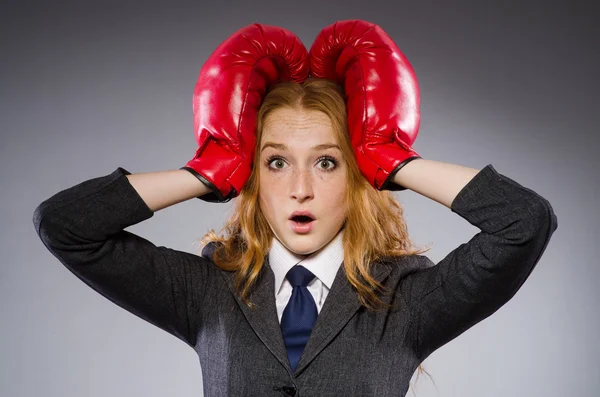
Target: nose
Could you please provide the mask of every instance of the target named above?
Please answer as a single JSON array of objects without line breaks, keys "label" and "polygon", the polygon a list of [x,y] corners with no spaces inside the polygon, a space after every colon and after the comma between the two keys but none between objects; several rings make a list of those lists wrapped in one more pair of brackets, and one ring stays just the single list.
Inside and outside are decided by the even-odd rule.
[{"label": "nose", "polygon": [[313,192],[312,181],[313,175],[311,171],[307,170],[301,170],[295,169],[292,175],[291,195],[294,199],[302,201],[313,197]]}]

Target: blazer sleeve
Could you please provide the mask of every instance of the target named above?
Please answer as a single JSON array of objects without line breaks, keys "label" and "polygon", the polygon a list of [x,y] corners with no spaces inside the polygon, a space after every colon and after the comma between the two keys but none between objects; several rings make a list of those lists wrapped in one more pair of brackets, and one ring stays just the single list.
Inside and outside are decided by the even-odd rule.
[{"label": "blazer sleeve", "polygon": [[199,256],[155,245],[149,241],[123,229],[152,217],[153,213],[126,178],[129,172],[120,167],[108,175],[88,180],[58,193],[41,203],[34,211],[33,220],[36,231],[46,248],[69,270],[86,284],[119,306],[175,336],[191,346],[195,345],[196,330],[199,326],[199,313],[210,269],[208,260]]},{"label": "blazer sleeve", "polygon": [[531,190],[500,174],[489,164],[476,175],[459,193],[451,205],[451,210],[482,231],[451,252],[435,266],[427,257],[421,257],[426,263],[424,269],[413,274],[411,290],[416,330],[415,350],[418,357],[423,360],[440,347],[495,312],[515,295],[535,267],[557,227],[557,219],[549,202]]}]

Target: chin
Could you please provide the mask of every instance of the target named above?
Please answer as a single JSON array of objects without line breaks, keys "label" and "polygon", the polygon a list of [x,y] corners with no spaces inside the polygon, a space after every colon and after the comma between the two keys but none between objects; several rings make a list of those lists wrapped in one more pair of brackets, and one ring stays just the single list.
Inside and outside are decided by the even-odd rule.
[{"label": "chin", "polygon": [[307,237],[306,241],[298,242],[290,241],[289,244],[285,244],[289,250],[297,255],[308,256],[314,253],[320,249],[324,246],[317,238],[313,237]]},{"label": "chin", "polygon": [[[324,230],[320,230],[321,233],[315,234],[315,229],[312,234],[301,235],[295,234],[293,231],[285,229],[277,229],[271,228],[276,238],[291,252],[299,256],[308,256],[318,251],[328,244],[337,234],[340,230],[344,228],[345,224],[342,224],[336,234],[332,229],[331,235],[323,235]],[[276,230],[281,232],[277,234]]]},{"label": "chin", "polygon": [[294,253],[294,254],[299,255],[307,256],[313,253],[317,250],[316,247],[315,248],[313,244],[285,244],[288,249],[289,250]]}]

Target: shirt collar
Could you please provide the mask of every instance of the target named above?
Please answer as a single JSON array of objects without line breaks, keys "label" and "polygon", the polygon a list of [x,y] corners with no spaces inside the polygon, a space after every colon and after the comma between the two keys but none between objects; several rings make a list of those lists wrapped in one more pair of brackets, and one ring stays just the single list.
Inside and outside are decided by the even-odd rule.
[{"label": "shirt collar", "polygon": [[344,253],[342,241],[343,235],[343,228],[329,243],[319,250],[305,258],[290,251],[274,236],[271,247],[269,251],[269,263],[274,273],[275,279],[275,293],[278,294],[286,275],[291,268],[297,264],[300,264],[310,271],[324,284],[330,289],[341,264],[344,258]]}]

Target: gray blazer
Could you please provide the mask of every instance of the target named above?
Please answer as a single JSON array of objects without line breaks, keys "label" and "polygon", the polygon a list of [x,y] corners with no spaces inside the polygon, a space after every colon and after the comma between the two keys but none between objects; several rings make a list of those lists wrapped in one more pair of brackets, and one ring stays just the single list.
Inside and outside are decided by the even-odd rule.
[{"label": "gray blazer", "polygon": [[40,204],[34,212],[33,222],[42,241],[52,254],[82,281],[116,304],[184,341],[197,352],[203,373],[205,397],[236,396],[320,396],[404,396],[416,367],[433,352],[497,310],[516,293],[537,264],[557,226],[557,219],[550,204],[535,192],[498,173],[490,163],[461,190],[450,209],[481,230],[472,239],[456,248],[436,265],[423,255],[384,259],[374,265],[374,277],[392,291],[383,301],[393,304],[392,309],[372,313],[361,306],[341,266],[295,372],[291,372],[276,311],[273,273],[267,261],[250,299],[256,304],[256,310],[250,310],[238,297],[233,285],[233,274],[219,269],[211,260],[215,245],[211,243],[198,255],[159,246],[123,229],[152,217],[152,213],[125,177],[129,172],[120,167],[110,174],[86,181],[58,193]]}]

